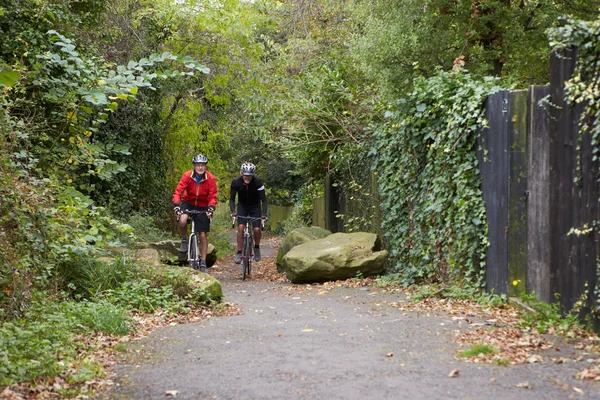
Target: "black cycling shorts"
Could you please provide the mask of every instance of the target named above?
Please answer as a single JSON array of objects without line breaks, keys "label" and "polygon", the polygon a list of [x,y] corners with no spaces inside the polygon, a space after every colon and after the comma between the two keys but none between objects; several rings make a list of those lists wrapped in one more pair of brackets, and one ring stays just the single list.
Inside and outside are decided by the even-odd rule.
[{"label": "black cycling shorts", "polygon": [[[260,204],[249,206],[239,203],[237,205],[238,224],[246,224],[246,217],[250,216],[251,217],[258,218],[262,217]],[[256,220],[251,224],[256,228],[261,228],[261,220]]]},{"label": "black cycling shorts", "polygon": [[[210,220],[206,214],[200,214],[196,215],[188,215],[188,221],[191,222],[189,218],[194,217],[195,227],[195,232],[210,232]],[[181,210],[186,210],[207,211],[209,207],[201,207],[193,206],[186,202],[187,201],[182,201],[181,206]]]}]

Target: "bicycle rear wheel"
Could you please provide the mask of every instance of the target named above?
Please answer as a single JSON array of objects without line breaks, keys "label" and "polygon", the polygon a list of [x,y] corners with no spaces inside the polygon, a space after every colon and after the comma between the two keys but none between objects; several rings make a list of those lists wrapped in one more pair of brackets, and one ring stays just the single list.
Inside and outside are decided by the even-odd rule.
[{"label": "bicycle rear wheel", "polygon": [[191,234],[189,240],[188,259],[189,265],[192,269],[197,270],[199,269],[199,265],[197,236],[195,234]]}]

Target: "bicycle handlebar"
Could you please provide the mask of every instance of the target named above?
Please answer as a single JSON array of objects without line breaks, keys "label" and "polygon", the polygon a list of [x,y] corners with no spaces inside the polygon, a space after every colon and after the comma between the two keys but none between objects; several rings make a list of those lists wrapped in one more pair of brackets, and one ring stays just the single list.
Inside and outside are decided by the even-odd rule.
[{"label": "bicycle handlebar", "polygon": [[182,210],[181,213],[184,213],[190,215],[207,214],[208,214],[208,211],[189,210]]},{"label": "bicycle handlebar", "polygon": [[[205,214],[209,214],[209,212],[208,211],[190,210],[181,210],[177,215],[177,221],[179,221],[179,218],[181,214],[186,214],[191,216],[196,215]],[[209,222],[212,218],[212,214],[209,218]]]},{"label": "bicycle handlebar", "polygon": [[254,221],[261,220],[261,230],[264,230],[264,220],[262,217],[256,218],[258,217],[244,216],[240,216],[242,217],[235,215],[237,216],[232,216],[232,228],[236,227],[235,226],[235,221],[236,217],[239,221],[240,218],[242,218],[246,220],[246,223],[253,223]]}]

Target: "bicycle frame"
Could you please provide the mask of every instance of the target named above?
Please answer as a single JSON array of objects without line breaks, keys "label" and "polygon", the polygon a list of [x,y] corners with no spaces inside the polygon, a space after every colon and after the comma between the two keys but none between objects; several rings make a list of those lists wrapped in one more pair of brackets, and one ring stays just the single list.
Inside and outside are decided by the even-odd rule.
[{"label": "bicycle frame", "polygon": [[[187,262],[192,269],[199,270],[200,268],[200,258],[198,254],[198,244],[197,235],[195,231],[195,216],[208,213],[205,211],[190,210],[186,210],[181,212],[189,216],[188,223],[192,224],[191,225],[191,232],[188,239]],[[209,217],[209,224],[211,219]]]}]

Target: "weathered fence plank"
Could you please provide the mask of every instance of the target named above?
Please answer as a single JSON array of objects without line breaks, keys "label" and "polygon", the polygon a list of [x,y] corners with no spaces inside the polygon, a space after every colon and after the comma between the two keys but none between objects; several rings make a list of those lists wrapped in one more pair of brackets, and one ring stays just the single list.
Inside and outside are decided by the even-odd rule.
[{"label": "weathered fence plank", "polygon": [[528,140],[527,144],[528,160],[527,235],[527,282],[526,289],[528,293],[534,292],[539,300],[550,303],[554,298],[550,288],[550,220],[549,147],[550,149],[548,103],[540,104],[540,100],[544,99],[550,91],[548,86],[530,86],[528,94],[529,99]]},{"label": "weathered fence plank", "polygon": [[269,205],[268,212],[268,219],[265,228],[271,231],[276,231],[280,228],[282,223],[288,218],[289,218],[293,211],[293,206],[289,206]]},{"label": "weathered fence plank", "polygon": [[527,184],[527,90],[509,92],[509,110],[510,120],[507,146],[509,150],[509,163],[508,214],[508,296],[517,296],[526,291],[527,259],[527,206],[526,202]]},{"label": "weathered fence plank", "polygon": [[313,206],[312,219],[312,225],[320,227],[326,229],[326,225],[325,202],[325,196],[319,196],[321,197],[314,198],[312,202]]},{"label": "weathered fence plank", "polygon": [[551,61],[550,98],[552,102],[550,132],[550,213],[552,217],[550,221],[551,235],[550,270],[552,275],[551,286],[552,293],[560,293],[562,307],[569,311],[588,287],[591,294],[596,281],[596,258],[598,254],[597,236],[593,230],[587,234],[578,236],[569,234],[572,228],[582,229],[598,219],[598,204],[599,194],[597,181],[598,173],[597,162],[592,161],[590,135],[582,135],[579,143],[578,123],[582,105],[570,108],[565,101],[564,82],[570,78],[575,66],[575,52],[565,52],[562,57],[552,54]]},{"label": "weathered fence plank", "polygon": [[343,191],[338,188],[332,175],[327,173],[325,180],[325,204],[326,224],[326,228],[332,232],[344,232],[344,220],[337,215],[345,214],[345,197]]},{"label": "weathered fence plank", "polygon": [[499,91],[489,96],[486,102],[486,117],[489,122],[489,127],[483,130],[479,140],[478,156],[482,180],[482,190],[487,216],[489,245],[486,256],[486,286],[488,291],[498,294],[508,294],[508,242],[507,238],[508,222],[508,155],[507,146],[509,122],[509,91]]}]

